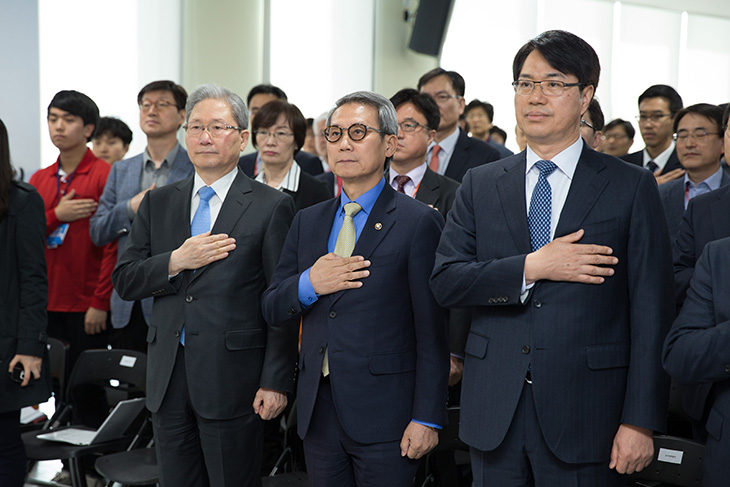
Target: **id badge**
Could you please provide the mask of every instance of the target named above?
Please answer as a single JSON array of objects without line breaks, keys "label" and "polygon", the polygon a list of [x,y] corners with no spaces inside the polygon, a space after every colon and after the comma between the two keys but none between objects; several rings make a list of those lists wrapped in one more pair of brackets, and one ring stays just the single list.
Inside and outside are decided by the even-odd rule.
[{"label": "id badge", "polygon": [[62,244],[65,239],[69,227],[69,223],[63,223],[56,228],[46,239],[47,247],[53,249],[51,248],[56,248]]}]

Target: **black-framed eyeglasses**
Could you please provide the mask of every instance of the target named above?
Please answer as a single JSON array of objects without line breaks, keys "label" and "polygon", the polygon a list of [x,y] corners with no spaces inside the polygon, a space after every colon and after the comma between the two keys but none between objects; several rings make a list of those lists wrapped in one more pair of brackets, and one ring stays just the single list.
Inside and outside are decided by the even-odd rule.
[{"label": "black-framed eyeglasses", "polygon": [[144,101],[138,105],[140,109],[145,112],[149,111],[154,105],[157,110],[163,110],[169,107],[173,107],[177,108],[177,105],[173,102],[163,100],[159,101],[152,102],[148,101]]},{"label": "black-framed eyeglasses", "polygon": [[270,135],[276,140],[287,140],[295,135],[291,132],[287,132],[282,130],[276,131],[270,131],[263,129],[254,131],[254,135],[258,138],[256,139],[264,140],[268,139]]},{"label": "black-framed eyeglasses", "polygon": [[458,95],[453,95],[446,93],[439,93],[431,96],[439,103],[445,103],[451,99],[457,99],[457,100],[462,98],[462,96]]},{"label": "black-framed eyeglasses", "polygon": [[331,143],[337,142],[343,135],[346,131],[351,141],[358,141],[362,140],[367,136],[368,130],[371,130],[378,133],[383,134],[381,130],[360,123],[356,123],[346,128],[343,128],[336,125],[332,125],[325,128],[322,133],[327,141]]},{"label": "black-framed eyeglasses", "polygon": [[720,132],[708,132],[704,130],[696,130],[691,133],[685,129],[673,134],[673,139],[679,142],[686,143],[691,136],[696,142],[701,142],[709,135],[720,135]]},{"label": "black-framed eyeglasses", "polygon": [[428,126],[420,123],[414,120],[406,120],[398,124],[400,130],[406,133],[411,133],[417,130],[419,126],[424,128],[426,130],[431,130]]},{"label": "black-framed eyeglasses", "polygon": [[512,82],[515,92],[519,95],[526,96],[530,95],[534,92],[536,85],[539,85],[544,95],[553,97],[560,96],[563,94],[566,88],[576,86],[581,89],[587,85],[581,82],[573,83],[566,83],[562,81],[554,80],[543,80],[539,81],[523,79]]},{"label": "black-framed eyeglasses", "polygon": [[198,124],[187,124],[183,125],[183,129],[191,136],[200,136],[203,132],[207,130],[211,137],[219,137],[229,130],[245,130],[240,127],[217,123],[213,124],[206,125]]},{"label": "black-framed eyeglasses", "polygon": [[672,116],[672,114],[663,113],[659,112],[655,112],[650,114],[641,114],[635,117],[640,123],[644,123],[650,121],[654,123],[660,122],[663,118]]},{"label": "black-framed eyeglasses", "polygon": [[595,132],[596,130],[596,128],[590,123],[583,119],[581,119],[581,124],[583,124],[585,125]]}]

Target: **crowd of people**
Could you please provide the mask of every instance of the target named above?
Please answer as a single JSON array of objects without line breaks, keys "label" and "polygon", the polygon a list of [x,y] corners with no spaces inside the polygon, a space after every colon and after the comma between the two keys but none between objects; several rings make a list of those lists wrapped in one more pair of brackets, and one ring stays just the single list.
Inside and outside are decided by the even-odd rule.
[{"label": "crowd of people", "polygon": [[[494,107],[484,100],[465,101],[465,80],[456,72],[436,67],[390,97],[364,91],[347,94],[321,115],[307,119],[278,86],[254,86],[245,98],[216,84],[201,85],[191,92],[169,79],[150,82],[138,92],[139,125],[147,140],[144,152],[126,158],[133,132],[119,118],[103,117],[91,98],[72,89],[55,94],[47,109],[48,133],[59,154],[55,163],[32,174],[29,184],[14,180],[5,128],[0,121],[0,253],[5,272],[1,361],[11,374],[0,381],[0,477],[21,487],[25,469],[18,417],[19,408],[44,401],[51,393],[45,341],[48,335],[70,343],[70,369],[83,350],[113,347],[147,353],[147,408],[151,413],[161,486],[258,486],[281,452],[281,419],[294,402],[307,472],[312,486],[412,485],[422,458],[436,446],[450,406],[461,406],[460,437],[471,448],[471,471],[465,475],[444,460],[437,469],[438,485],[473,485],[620,486],[654,459],[653,434],[666,431],[670,379],[681,385],[693,440],[706,444],[704,486],[721,486],[730,473],[730,412],[727,278],[730,243],[730,172],[723,158],[730,149],[729,108],[703,103],[685,107],[675,88],[654,84],[638,97],[637,125],[645,147],[631,154],[635,125],[619,118],[607,123],[596,95],[601,67],[595,51],[577,35],[550,30],[525,43],[513,63],[517,155],[505,147],[507,132],[494,125]],[[250,141],[256,151],[242,156]],[[82,400],[94,405],[93,391]]]}]

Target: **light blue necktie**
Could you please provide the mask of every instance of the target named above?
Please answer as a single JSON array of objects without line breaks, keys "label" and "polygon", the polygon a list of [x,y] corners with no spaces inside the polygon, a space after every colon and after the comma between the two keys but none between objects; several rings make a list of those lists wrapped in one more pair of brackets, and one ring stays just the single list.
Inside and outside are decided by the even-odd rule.
[{"label": "light blue necktie", "polygon": [[550,242],[551,233],[552,189],[547,179],[547,177],[558,168],[552,161],[541,160],[535,163],[540,172],[537,183],[533,191],[528,216],[528,221],[532,250],[535,251]]},{"label": "light blue necktie", "polygon": [[[198,193],[200,200],[198,207],[191,223],[191,236],[196,236],[211,230],[211,218],[209,200],[215,195],[215,191],[211,187],[203,186],[198,191]],[[180,338],[180,343],[185,346],[185,330],[183,326]]]}]

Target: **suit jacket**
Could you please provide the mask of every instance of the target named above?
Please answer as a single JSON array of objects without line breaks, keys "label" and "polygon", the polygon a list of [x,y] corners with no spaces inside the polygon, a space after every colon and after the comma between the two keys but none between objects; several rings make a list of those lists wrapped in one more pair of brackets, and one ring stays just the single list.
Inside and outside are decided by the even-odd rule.
[{"label": "suit jacket", "polygon": [[300,174],[298,191],[294,192],[284,189],[283,192],[291,196],[294,202],[295,211],[305,208],[326,200],[332,197],[331,192],[325,185],[325,183],[313,176],[303,171]]},{"label": "suit jacket", "polygon": [[[303,171],[313,175],[317,175],[323,173],[322,162],[318,156],[304,151],[299,151],[294,157],[294,159]],[[253,152],[240,157],[238,165],[245,174],[251,178],[255,177],[255,171],[256,159],[258,152]]]},{"label": "suit jacket", "polygon": [[[682,384],[702,387],[709,385],[713,390],[706,428],[709,435],[719,442],[721,453],[714,458],[726,457],[730,447],[730,437],[727,417],[730,410],[730,301],[730,239],[725,238],[707,244],[697,263],[696,272],[683,307],[666,339],[663,358],[663,365],[673,378]],[[704,467],[706,473],[727,471],[726,467],[711,464],[706,461]]]},{"label": "suit jacket", "polygon": [[113,275],[114,284],[122,299],[133,300],[154,297],[153,311],[148,333],[147,406],[150,411],[157,412],[165,395],[175,361],[181,329],[185,327],[185,366],[188,379],[189,399],[195,411],[206,419],[222,420],[253,413],[252,403],[257,389],[263,387],[288,392],[292,390],[296,353],[297,331],[294,326],[273,328],[267,326],[261,313],[260,298],[272,274],[294,212],[292,198],[238,173],[212,227],[212,234],[225,233],[236,239],[236,249],[226,258],[194,271],[184,271],[168,280],[168,265],[171,252],[179,247],[190,235],[190,209],[194,177],[150,191],[143,199],[133,225],[128,244]]},{"label": "suit jacket", "polygon": [[324,173],[316,175],[315,178],[320,181],[323,181],[329,193],[330,198],[335,196],[335,190],[336,178],[335,174],[330,171]]},{"label": "suit jacket", "polygon": [[333,199],[300,211],[295,217],[270,286],[264,295],[262,304],[266,320],[271,324],[278,324],[299,316],[303,319],[297,396],[298,432],[303,438],[307,433],[318,390],[325,347],[329,349],[330,380],[335,408],[342,428],[356,442],[371,443],[399,440],[411,419],[440,424],[446,423],[446,397],[449,368],[446,335],[445,311],[437,305],[428,285],[428,278],[443,222],[439,214],[421,203],[396,192],[386,184],[378,198],[357,241],[353,253],[371,261],[370,275],[364,279],[362,287],[322,296],[304,310],[298,299],[298,277],[328,251],[327,242],[341,199]]},{"label": "suit jacket", "polygon": [[[659,191],[662,201],[669,231],[670,240],[673,244],[678,234],[680,225],[685,209],[684,205],[685,193],[685,185],[684,177],[682,177],[663,184],[659,186]],[[730,176],[723,170],[720,186],[727,186],[730,182]]]},{"label": "suit jacket", "polygon": [[[44,202],[36,190],[30,184],[13,182],[8,189],[10,198],[8,213],[0,221],[0,266],[2,277],[0,281],[0,307],[2,314],[0,325],[0,407],[0,413],[17,411],[26,406],[42,403],[49,398],[51,390],[51,381],[46,342],[48,287],[44,249],[45,245],[46,224]],[[43,358],[40,380],[32,380],[25,388],[11,381],[8,372],[8,365],[17,353]]]},{"label": "suit jacket", "polygon": [[464,131],[459,128],[459,135],[452,155],[444,175],[461,183],[464,176],[469,169],[494,161],[501,159],[502,157],[496,149],[483,141],[468,136]]},{"label": "suit jacket", "polygon": [[573,463],[605,461],[610,455],[614,437],[621,422],[658,431],[664,428],[669,382],[660,366],[661,344],[672,319],[670,250],[665,220],[654,216],[663,210],[652,174],[624,164],[612,157],[595,152],[584,144],[554,236],[559,237],[582,229],[586,230],[580,243],[609,245],[618,259],[614,275],[599,285],[541,280],[534,285],[524,301],[520,298],[526,254],[531,252],[525,197],[526,152],[470,171],[459,189],[438,249],[431,284],[438,302],[444,307],[471,306],[474,312],[467,344],[462,388],[460,436],[467,444],[488,452],[500,445],[510,425],[530,368],[535,406],[546,444],[561,461]]},{"label": "suit jacket", "polygon": [[[144,162],[142,153],[130,158],[120,161],[112,165],[108,178],[99,202],[97,210],[90,220],[90,236],[95,245],[100,246],[117,240],[117,264],[120,259],[126,244],[127,237],[132,227],[132,221],[129,217],[127,206],[128,201],[142,190],[140,185]],[[111,296],[111,315],[112,325],[116,328],[124,328],[129,322],[134,302],[123,300],[115,289]],[[175,159],[172,164],[168,178],[168,184],[190,177],[194,170],[187,153],[182,147],[178,147],[178,151]],[[145,299],[141,304],[145,319],[149,324],[152,314],[152,299]]]},{"label": "suit jacket", "polygon": [[[625,161],[639,166],[644,168],[643,161],[643,148],[642,150],[622,156],[619,158]],[[671,154],[662,172],[666,173],[675,169],[679,169],[683,168],[679,161],[676,150],[676,148]]]}]

